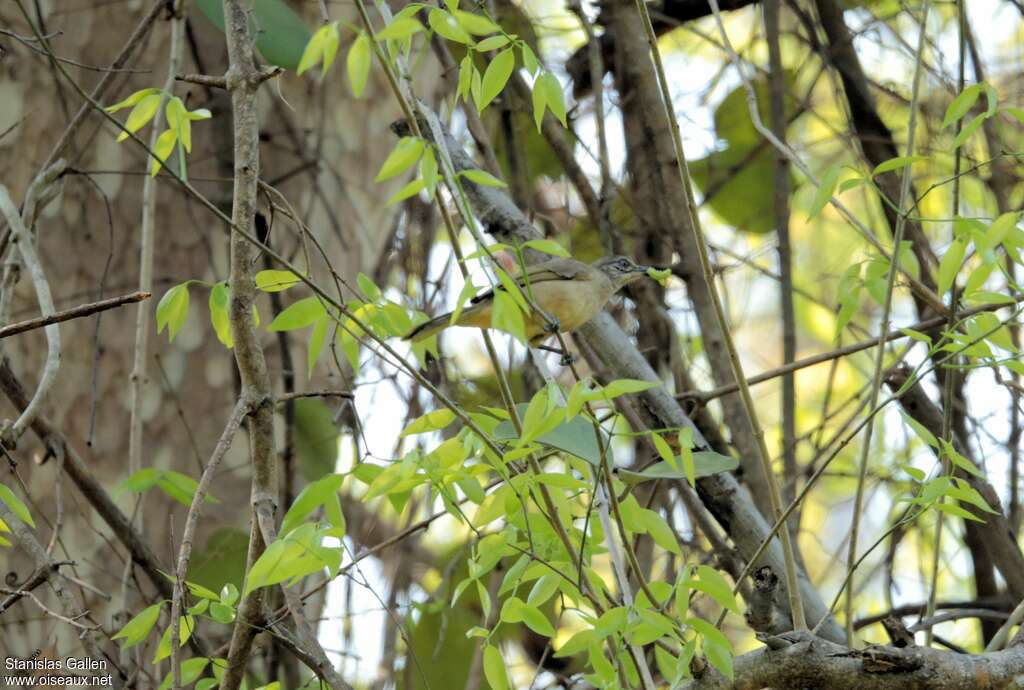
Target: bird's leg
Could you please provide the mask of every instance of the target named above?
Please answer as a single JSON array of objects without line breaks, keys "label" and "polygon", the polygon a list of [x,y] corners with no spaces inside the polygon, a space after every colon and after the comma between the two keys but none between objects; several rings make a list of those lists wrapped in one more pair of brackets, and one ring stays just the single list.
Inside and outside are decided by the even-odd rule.
[{"label": "bird's leg", "polygon": [[543,332],[550,334],[554,334],[560,332],[560,320],[553,316],[549,316],[543,327]]},{"label": "bird's leg", "polygon": [[560,366],[568,366],[576,362],[578,358],[576,355],[567,352],[560,348],[543,345],[536,345],[535,348],[561,355],[560,362]]}]

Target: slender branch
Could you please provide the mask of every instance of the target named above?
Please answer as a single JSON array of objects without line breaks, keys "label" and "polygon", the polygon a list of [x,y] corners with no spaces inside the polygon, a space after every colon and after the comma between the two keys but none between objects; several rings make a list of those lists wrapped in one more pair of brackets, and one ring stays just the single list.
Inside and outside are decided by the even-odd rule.
[{"label": "slender branch", "polygon": [[240,400],[235,406],[196,487],[185,521],[176,563],[171,610],[171,653],[172,675],[175,690],[181,686],[181,676],[180,659],[178,654],[179,642],[179,626],[177,622],[181,616],[183,601],[182,583],[185,582],[192,551],[194,536],[205,499],[221,461],[228,451],[245,415],[246,407]]},{"label": "slender branch", "polygon": [[149,299],[151,293],[138,291],[129,294],[88,303],[56,312],[50,316],[43,316],[0,327],[0,340],[9,337],[47,326],[53,323],[58,323],[85,317],[125,305]]},{"label": "slender branch", "polygon": [[[698,251],[703,278],[707,286],[722,335],[744,410],[755,439],[762,469],[767,485],[769,499],[774,518],[778,519],[782,512],[782,502],[776,478],[771,465],[771,457],[743,369],[735,343],[731,335],[708,254],[707,246],[696,210],[678,122],[672,109],[671,95],[651,21],[643,0],[634,0],[647,37],[661,92],[665,114],[669,122],[680,178],[686,194],[690,215],[690,225]],[[788,528],[783,528],[779,535],[783,549],[788,597],[795,629],[802,630],[807,626],[800,593],[795,556]],[[731,56],[735,55],[728,40],[716,0],[709,1],[725,43],[729,46]],[[755,98],[753,110],[757,110]]]},{"label": "slender branch", "polygon": [[[766,371],[747,379],[748,385],[757,385],[791,372],[851,355],[875,347],[881,342],[888,342],[910,337],[906,331],[915,331],[927,334],[934,333],[949,324],[946,316],[940,316],[923,320],[906,327],[892,330],[883,337],[879,336],[827,352],[807,357],[786,365]],[[696,391],[683,393],[676,396],[679,400],[693,400],[702,405],[714,399],[738,391],[738,384],[732,383],[706,391]],[[961,320],[980,313],[994,311],[1012,304],[1024,302],[1024,294],[1010,296],[1010,302],[1005,304],[984,304],[957,312],[954,318]]]},{"label": "slender branch", "polygon": [[[20,215],[6,188],[0,184],[0,213],[6,218],[14,239],[14,244],[8,248],[8,252],[18,252],[29,269],[41,313],[44,318],[51,318],[56,313],[49,284],[35,248],[35,243],[31,230],[42,207],[56,195],[59,185],[58,181],[65,166],[63,161],[59,161],[38,175],[29,188],[23,210]],[[13,424],[0,432],[4,437],[4,443],[12,446],[30,426],[38,414],[56,378],[60,363],[61,343],[59,325],[55,320],[44,327],[47,341],[47,355],[37,388],[30,403]]]},{"label": "slender branch", "polygon": [[[847,635],[852,645],[853,638],[853,599],[856,588],[851,580],[857,557],[857,548],[868,466],[871,450],[871,442],[874,429],[874,414],[868,420],[862,443],[859,462],[857,486],[851,521],[851,532],[848,544],[847,577],[850,582],[845,601],[845,612]],[[895,284],[900,262],[900,248],[906,223],[905,208],[911,192],[911,166],[906,166],[903,171],[899,202],[900,213],[894,231],[893,254],[887,278],[880,330],[883,335],[888,332]],[[906,156],[914,154],[917,107],[922,68],[927,16],[930,8],[929,2],[925,2],[922,12],[922,17],[913,83],[908,126]],[[873,410],[879,398],[883,379],[885,348],[881,343],[877,349],[868,407]]]}]

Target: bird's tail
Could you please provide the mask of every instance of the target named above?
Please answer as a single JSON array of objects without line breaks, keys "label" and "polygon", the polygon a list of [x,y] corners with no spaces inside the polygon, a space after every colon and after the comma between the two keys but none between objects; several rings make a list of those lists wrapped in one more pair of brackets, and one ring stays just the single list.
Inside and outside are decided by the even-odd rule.
[{"label": "bird's tail", "polygon": [[423,341],[448,327],[451,319],[452,313],[447,313],[431,319],[418,325],[403,338],[415,342]]}]

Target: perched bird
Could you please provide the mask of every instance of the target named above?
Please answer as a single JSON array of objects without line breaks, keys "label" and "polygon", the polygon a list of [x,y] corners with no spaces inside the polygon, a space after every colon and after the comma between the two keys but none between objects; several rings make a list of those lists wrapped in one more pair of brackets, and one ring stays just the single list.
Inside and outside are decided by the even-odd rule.
[{"label": "perched bird", "polygon": [[[647,273],[650,267],[637,265],[628,258],[621,256],[604,257],[589,265],[572,259],[558,258],[528,266],[526,275],[536,304],[557,322],[557,330],[568,332],[577,328],[595,316],[618,290]],[[454,324],[451,323],[452,312],[431,319],[419,325],[406,336],[407,340],[418,341],[423,340],[443,330],[451,325],[490,328],[494,298],[492,290],[473,298],[470,306],[463,310]],[[532,313],[525,316],[526,335],[532,345],[537,345],[555,330],[542,314]],[[521,286],[525,285],[524,276],[513,276]]]}]

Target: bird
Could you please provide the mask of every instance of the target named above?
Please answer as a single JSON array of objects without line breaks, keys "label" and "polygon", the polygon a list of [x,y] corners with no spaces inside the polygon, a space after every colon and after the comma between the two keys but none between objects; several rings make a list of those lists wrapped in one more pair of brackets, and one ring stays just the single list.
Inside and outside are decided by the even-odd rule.
[{"label": "bird", "polygon": [[[567,258],[557,258],[528,266],[526,274],[535,304],[550,317],[550,322],[544,315],[533,311],[525,316],[525,332],[531,345],[537,346],[555,331],[570,332],[592,319],[621,288],[646,274],[651,267],[637,264],[625,256],[605,256],[590,264]],[[438,316],[416,326],[404,339],[415,342],[422,341],[451,326],[490,328],[495,291],[490,290],[473,298],[470,305],[451,323],[453,312]],[[525,288],[524,275],[513,276],[517,283]],[[505,290],[501,285],[496,290]]]}]

